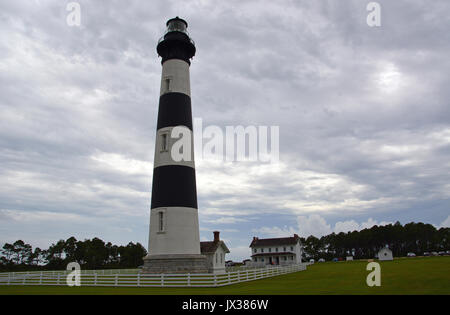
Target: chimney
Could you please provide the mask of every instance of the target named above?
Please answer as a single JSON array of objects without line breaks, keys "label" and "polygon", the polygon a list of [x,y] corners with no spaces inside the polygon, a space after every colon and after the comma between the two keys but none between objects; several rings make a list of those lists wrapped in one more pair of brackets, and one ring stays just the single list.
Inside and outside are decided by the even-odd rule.
[{"label": "chimney", "polygon": [[220,237],[219,236],[220,232],[219,231],[215,231],[213,232],[214,236],[214,242],[218,242],[220,241]]}]

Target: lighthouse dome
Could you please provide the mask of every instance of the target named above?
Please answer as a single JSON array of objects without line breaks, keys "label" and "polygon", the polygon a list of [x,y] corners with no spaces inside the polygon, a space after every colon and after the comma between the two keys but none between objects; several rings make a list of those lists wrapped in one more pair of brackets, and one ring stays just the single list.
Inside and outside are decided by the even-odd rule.
[{"label": "lighthouse dome", "polygon": [[176,31],[184,33],[188,35],[187,29],[187,25],[188,26],[186,21],[182,19],[177,16],[177,17],[171,19],[167,21],[166,25],[167,27],[167,31],[165,32],[171,32]]}]

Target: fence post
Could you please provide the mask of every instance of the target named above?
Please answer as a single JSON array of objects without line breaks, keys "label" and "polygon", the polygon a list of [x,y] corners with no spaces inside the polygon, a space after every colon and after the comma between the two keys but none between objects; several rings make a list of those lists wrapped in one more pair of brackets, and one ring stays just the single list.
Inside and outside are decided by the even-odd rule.
[{"label": "fence post", "polygon": [[249,277],[248,270],[246,270],[246,279],[249,280]]},{"label": "fence post", "polygon": [[214,285],[216,288],[217,284],[217,276],[218,275],[214,274]]},{"label": "fence post", "polygon": [[43,284],[42,283],[43,272],[41,270],[40,277],[39,284]]},{"label": "fence post", "polygon": [[57,285],[61,284],[60,283],[60,274],[58,274],[57,277]]},{"label": "fence post", "polygon": [[187,276],[187,285],[190,286],[191,282],[190,273],[188,273]]},{"label": "fence post", "polygon": [[115,286],[119,285],[118,284],[118,274],[116,274],[115,277]]},{"label": "fence post", "polygon": [[97,286],[97,274],[95,271],[94,276],[94,286]]},{"label": "fence post", "polygon": [[164,274],[160,274],[161,282],[161,286],[164,286]]},{"label": "fence post", "polygon": [[139,288],[140,284],[140,273],[138,273],[137,278],[137,285]]},{"label": "fence post", "polygon": [[230,272],[228,272],[228,282],[230,285],[231,281]]}]

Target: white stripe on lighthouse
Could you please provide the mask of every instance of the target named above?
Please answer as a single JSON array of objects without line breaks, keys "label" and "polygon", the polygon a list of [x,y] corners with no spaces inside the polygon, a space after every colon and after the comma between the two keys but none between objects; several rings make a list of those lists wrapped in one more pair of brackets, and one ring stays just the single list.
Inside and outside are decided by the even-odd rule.
[{"label": "white stripe on lighthouse", "polygon": [[[150,220],[150,230],[149,247],[151,250],[151,255],[174,254],[200,254],[200,241],[199,234],[198,211],[196,208],[182,207],[160,207],[151,209]],[[162,216],[164,228],[160,231],[160,212],[163,212]]]},{"label": "white stripe on lighthouse", "polygon": [[161,87],[160,91],[160,95],[172,92],[176,92],[183,93],[190,96],[190,85],[189,64],[183,60],[177,59],[169,59],[163,63],[162,68]]}]

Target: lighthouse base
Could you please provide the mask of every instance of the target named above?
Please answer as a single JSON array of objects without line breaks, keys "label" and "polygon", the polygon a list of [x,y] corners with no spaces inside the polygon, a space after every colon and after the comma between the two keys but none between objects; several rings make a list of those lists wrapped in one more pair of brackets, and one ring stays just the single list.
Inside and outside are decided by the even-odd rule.
[{"label": "lighthouse base", "polygon": [[171,254],[169,255],[147,255],[144,259],[144,265],[142,271],[144,273],[158,274],[165,273],[209,273],[207,266],[206,260],[206,256],[198,254]]}]

